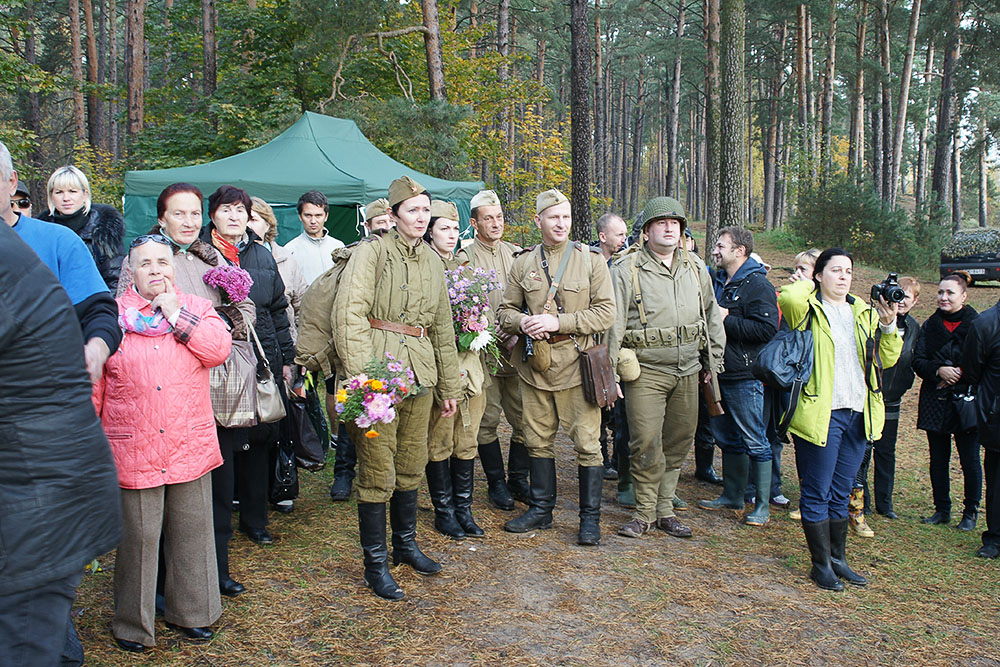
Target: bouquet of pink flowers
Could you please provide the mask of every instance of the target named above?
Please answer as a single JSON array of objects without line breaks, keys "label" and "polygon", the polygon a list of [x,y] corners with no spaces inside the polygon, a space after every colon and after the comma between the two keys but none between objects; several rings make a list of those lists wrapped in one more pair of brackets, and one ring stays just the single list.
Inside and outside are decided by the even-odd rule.
[{"label": "bouquet of pink flowers", "polygon": [[338,390],[335,396],[338,419],[343,422],[352,421],[360,428],[367,429],[366,437],[373,438],[380,434],[372,427],[377,423],[391,423],[396,417],[394,406],[410,394],[420,390],[412,370],[404,365],[387,352],[383,360],[373,359],[364,367],[364,372],[349,379],[345,387]]},{"label": "bouquet of pink flowers", "polygon": [[203,276],[203,281],[209,286],[220,289],[223,295],[226,305],[231,305],[245,300],[249,295],[253,280],[248,272],[238,267],[226,264],[209,269]]},{"label": "bouquet of pink flowers", "polygon": [[488,298],[489,293],[500,288],[495,271],[482,268],[460,267],[446,272],[448,293],[453,315],[457,346],[460,351],[470,350],[476,352],[485,350],[491,366],[495,367],[499,363],[500,355],[497,345],[497,335],[494,326],[490,324],[487,314],[490,308]]}]

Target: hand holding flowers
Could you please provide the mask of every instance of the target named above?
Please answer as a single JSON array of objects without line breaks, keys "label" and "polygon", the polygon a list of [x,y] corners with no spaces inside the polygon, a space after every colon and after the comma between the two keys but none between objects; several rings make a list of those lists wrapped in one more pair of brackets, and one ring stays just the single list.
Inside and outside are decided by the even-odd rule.
[{"label": "hand holding flowers", "polygon": [[364,372],[349,379],[345,387],[338,390],[335,396],[338,419],[343,422],[353,421],[359,428],[368,429],[365,436],[372,439],[380,434],[372,427],[377,423],[391,423],[396,417],[394,406],[412,393],[420,391],[411,368],[406,367],[387,352],[383,360],[373,359],[364,367]]},{"label": "hand holding flowers", "polygon": [[474,352],[485,351],[490,366],[495,370],[499,363],[500,353],[497,344],[497,334],[487,315],[490,308],[488,297],[489,293],[500,288],[495,271],[478,268],[460,267],[446,272],[448,293],[453,315],[457,346],[460,351],[470,350]]}]

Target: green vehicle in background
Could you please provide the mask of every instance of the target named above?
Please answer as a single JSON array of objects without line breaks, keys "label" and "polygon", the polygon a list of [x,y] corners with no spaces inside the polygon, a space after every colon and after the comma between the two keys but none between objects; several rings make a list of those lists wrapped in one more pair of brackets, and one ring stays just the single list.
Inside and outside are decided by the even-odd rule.
[{"label": "green vehicle in background", "polygon": [[942,251],[940,258],[940,273],[941,279],[956,271],[965,271],[971,278],[970,284],[988,280],[1000,281],[1000,229],[988,228],[980,228],[972,230],[958,232]]}]

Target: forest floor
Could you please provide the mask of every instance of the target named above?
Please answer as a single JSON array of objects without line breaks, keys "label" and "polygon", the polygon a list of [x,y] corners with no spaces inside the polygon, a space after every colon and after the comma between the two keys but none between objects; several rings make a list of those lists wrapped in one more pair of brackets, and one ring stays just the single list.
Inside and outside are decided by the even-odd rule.
[{"label": "forest floor", "polygon": [[[272,514],[273,547],[259,547],[238,533],[232,543],[232,575],[249,589],[242,597],[226,600],[213,642],[197,646],[182,639],[157,619],[157,649],[137,657],[118,650],[111,637],[113,556],[101,558],[103,571],[85,577],[73,612],[91,665],[823,665],[831,664],[1000,665],[1000,563],[975,557],[981,533],[920,524],[920,517],[932,513],[926,438],[916,427],[916,387],[905,398],[898,446],[895,505],[900,521],[872,515],[873,539],[849,538],[848,553],[854,568],[871,579],[868,588],[824,593],[808,580],[809,558],[800,526],[779,509],[763,529],[743,526],[737,511],[709,512],[694,508],[697,499],[717,497],[720,489],[694,480],[691,456],[683,467],[678,493],[693,507],[678,516],[694,530],[694,537],[684,541],[657,531],[637,541],[615,535],[630,513],[615,503],[616,481],[604,485],[601,547],[576,546],[578,492],[572,446],[561,431],[557,441],[558,497],[553,529],[518,535],[503,532],[502,523],[516,514],[497,511],[486,504],[485,481],[478,463],[475,512],[487,538],[454,542],[435,532],[427,490],[419,492],[418,535],[422,549],[445,565],[441,575],[424,578],[403,566],[392,571],[407,597],[393,604],[376,598],[362,584],[355,501],[333,504],[326,493],[332,480],[332,460],[321,473],[301,473],[301,495],[291,515]],[[794,254],[771,245],[762,234],[757,249],[771,265],[774,284],[786,283]],[[784,453],[784,491],[795,507],[798,494],[791,446]],[[863,296],[885,273],[856,266],[853,293]],[[969,300],[980,310],[996,303],[1000,288],[975,286]],[[927,282],[914,314],[920,322],[933,312],[936,283]],[[953,494],[960,508],[961,473],[955,456],[952,463]]]}]

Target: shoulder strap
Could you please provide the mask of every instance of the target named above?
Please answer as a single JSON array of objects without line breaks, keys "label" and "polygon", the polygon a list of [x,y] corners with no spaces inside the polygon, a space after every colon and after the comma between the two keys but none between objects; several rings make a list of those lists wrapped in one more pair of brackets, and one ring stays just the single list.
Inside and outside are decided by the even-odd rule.
[{"label": "shoulder strap", "polygon": [[548,268],[548,262],[546,258],[543,245],[539,243],[539,249],[541,260],[541,265],[550,285],[543,310],[545,314],[549,314],[554,300],[559,311],[562,309],[556,294],[558,287],[567,267],[573,248],[573,244],[568,244],[564,251],[562,259],[557,269],[554,280],[550,275]]},{"label": "shoulder strap", "polygon": [[634,253],[631,262],[631,269],[633,296],[639,315],[640,321],[644,328],[647,326],[647,318],[642,301],[642,296],[638,276],[638,253]]}]

